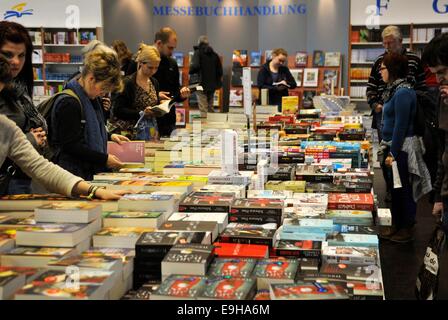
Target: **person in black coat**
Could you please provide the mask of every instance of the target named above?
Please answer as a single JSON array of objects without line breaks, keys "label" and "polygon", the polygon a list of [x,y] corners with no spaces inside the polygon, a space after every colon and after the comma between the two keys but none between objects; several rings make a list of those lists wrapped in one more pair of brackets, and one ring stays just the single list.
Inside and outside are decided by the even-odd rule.
[{"label": "person in black coat", "polygon": [[199,75],[198,80],[205,91],[197,91],[197,93],[199,108],[202,114],[209,112],[214,112],[213,104],[215,91],[222,87],[222,82],[223,70],[221,61],[218,55],[209,44],[207,36],[201,36],[198,41],[199,45],[194,47],[194,54],[192,63],[189,70],[190,75],[197,74]]},{"label": "person in black coat", "polygon": [[[159,99],[162,101],[172,99],[177,102],[184,102],[190,95],[190,90],[186,87],[181,87],[179,83],[179,69],[176,60],[171,57],[177,45],[177,35],[175,31],[169,27],[165,27],[156,33],[154,45],[158,50],[161,56],[161,61],[157,72],[153,77],[158,81],[160,88]],[[169,137],[176,127],[176,108],[172,107],[169,113],[157,119],[159,134],[162,137]]]},{"label": "person in black coat", "polygon": [[279,48],[272,51],[272,59],[266,62],[260,69],[257,80],[261,95],[261,89],[269,89],[269,105],[278,105],[278,111],[281,113],[282,97],[290,95],[288,89],[293,89],[297,87],[297,84],[287,66],[287,60],[288,54],[286,50]]}]

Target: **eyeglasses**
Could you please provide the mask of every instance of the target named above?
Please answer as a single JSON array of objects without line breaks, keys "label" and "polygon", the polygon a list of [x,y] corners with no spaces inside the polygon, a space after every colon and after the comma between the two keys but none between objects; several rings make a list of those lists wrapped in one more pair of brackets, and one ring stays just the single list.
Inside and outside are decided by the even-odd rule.
[{"label": "eyeglasses", "polygon": [[387,68],[385,67],[380,67],[379,71],[387,70]]}]

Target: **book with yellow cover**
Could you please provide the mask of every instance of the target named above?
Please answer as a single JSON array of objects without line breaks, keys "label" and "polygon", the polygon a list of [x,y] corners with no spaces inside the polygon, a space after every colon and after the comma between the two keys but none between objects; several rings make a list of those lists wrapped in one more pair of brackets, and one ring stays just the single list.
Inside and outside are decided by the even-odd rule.
[{"label": "book with yellow cover", "polygon": [[291,114],[297,114],[298,110],[299,102],[299,97],[297,96],[288,96],[282,98],[282,113],[286,115]]}]

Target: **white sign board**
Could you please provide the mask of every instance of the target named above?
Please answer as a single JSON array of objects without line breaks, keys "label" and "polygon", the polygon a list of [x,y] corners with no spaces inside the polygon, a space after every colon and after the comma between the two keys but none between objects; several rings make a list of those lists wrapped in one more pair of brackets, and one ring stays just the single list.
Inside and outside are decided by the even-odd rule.
[{"label": "white sign board", "polygon": [[246,116],[251,117],[252,117],[253,113],[252,100],[252,84],[251,73],[251,69],[250,67],[246,67],[244,68],[243,69],[243,80],[242,78],[243,86],[244,108]]},{"label": "white sign board", "polygon": [[16,0],[0,0],[0,10],[1,20],[11,21],[19,23],[29,28],[37,28],[41,27],[50,28],[91,28],[102,27],[102,9],[101,0],[33,0],[24,1]]},{"label": "white sign board", "polygon": [[417,24],[427,24],[448,23],[448,0],[351,0],[351,24],[355,26],[368,26],[374,24],[382,25]]}]

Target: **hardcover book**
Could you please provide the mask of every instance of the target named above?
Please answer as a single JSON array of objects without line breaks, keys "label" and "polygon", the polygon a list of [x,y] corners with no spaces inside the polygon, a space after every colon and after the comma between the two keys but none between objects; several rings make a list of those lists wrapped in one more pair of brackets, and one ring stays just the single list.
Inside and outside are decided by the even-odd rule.
[{"label": "hardcover book", "polygon": [[256,292],[256,283],[255,279],[251,278],[239,278],[224,276],[220,276],[216,277],[209,277],[206,281],[205,288],[199,296],[198,299],[211,300],[252,300]]},{"label": "hardcover book", "polygon": [[126,164],[145,164],[145,141],[133,141],[131,142],[125,142],[120,144],[113,142],[108,142],[108,154],[114,155],[122,162]]},{"label": "hardcover book", "polygon": [[209,272],[209,276],[224,276],[240,278],[246,278],[251,277],[256,264],[256,259],[236,259],[220,258],[216,258],[210,267]]}]

